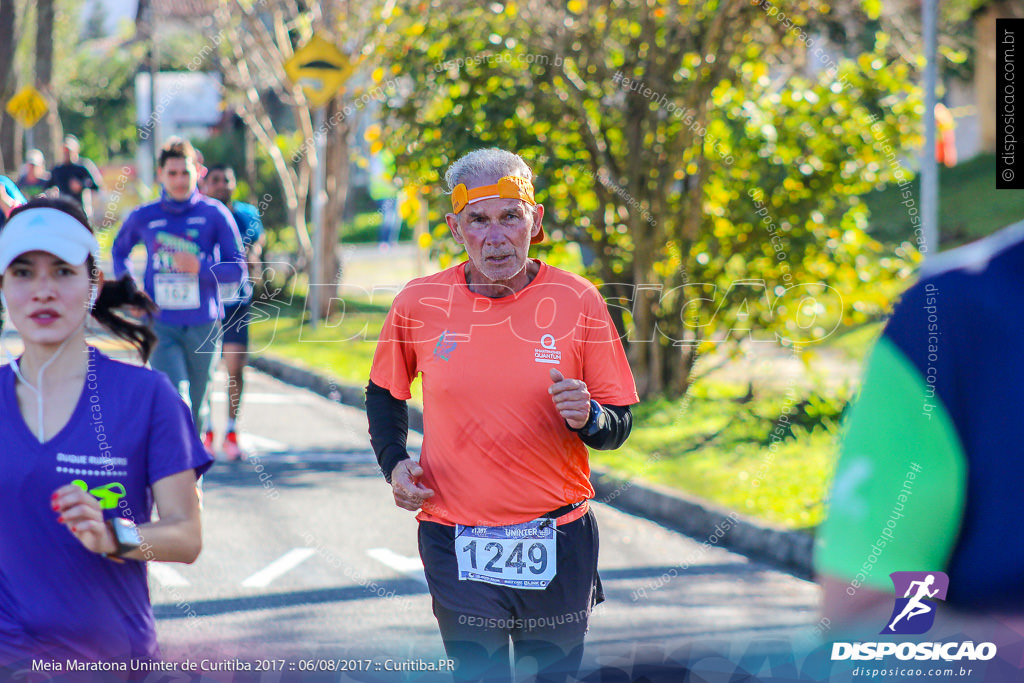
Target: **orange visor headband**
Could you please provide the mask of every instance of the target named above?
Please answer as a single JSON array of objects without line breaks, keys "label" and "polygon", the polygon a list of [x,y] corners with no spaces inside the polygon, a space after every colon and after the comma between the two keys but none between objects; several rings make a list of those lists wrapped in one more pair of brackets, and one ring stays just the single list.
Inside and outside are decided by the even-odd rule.
[{"label": "orange visor headband", "polygon": [[467,205],[487,199],[500,198],[519,199],[535,206],[533,185],[531,181],[521,177],[513,176],[507,176],[502,178],[495,184],[478,187],[467,190],[466,184],[459,184],[453,189],[451,197],[454,214],[460,213]]}]

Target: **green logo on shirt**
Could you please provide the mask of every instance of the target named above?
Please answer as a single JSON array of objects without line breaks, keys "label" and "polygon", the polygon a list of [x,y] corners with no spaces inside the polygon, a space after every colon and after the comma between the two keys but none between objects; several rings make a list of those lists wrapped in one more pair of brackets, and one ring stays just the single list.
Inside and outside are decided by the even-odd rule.
[{"label": "green logo on shirt", "polygon": [[126,494],[126,490],[122,483],[115,482],[91,489],[89,489],[85,481],[81,480],[76,480],[71,483],[99,499],[101,509],[113,509],[117,508],[119,502]]}]

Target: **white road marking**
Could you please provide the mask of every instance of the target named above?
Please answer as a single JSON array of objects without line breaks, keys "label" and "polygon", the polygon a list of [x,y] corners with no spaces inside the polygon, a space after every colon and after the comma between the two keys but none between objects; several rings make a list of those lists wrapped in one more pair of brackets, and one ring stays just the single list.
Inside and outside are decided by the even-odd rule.
[{"label": "white road marking", "polygon": [[426,580],[421,559],[417,557],[409,557],[400,555],[387,548],[375,548],[367,551],[367,555],[393,569],[411,578],[421,582],[426,585]]},{"label": "white road marking", "polygon": [[290,551],[263,569],[244,580],[241,585],[244,587],[261,588],[265,587],[275,580],[300,564],[315,554],[315,549],[309,548],[295,548]]},{"label": "white road marking", "polygon": [[241,448],[246,451],[255,451],[260,452],[281,451],[288,450],[288,445],[283,442],[268,438],[244,432],[238,435]]},{"label": "white road marking", "polygon": [[176,570],[169,565],[157,562],[150,562],[148,565],[149,574],[155,578],[161,585],[166,587],[181,586],[186,586],[190,585],[189,581]]}]

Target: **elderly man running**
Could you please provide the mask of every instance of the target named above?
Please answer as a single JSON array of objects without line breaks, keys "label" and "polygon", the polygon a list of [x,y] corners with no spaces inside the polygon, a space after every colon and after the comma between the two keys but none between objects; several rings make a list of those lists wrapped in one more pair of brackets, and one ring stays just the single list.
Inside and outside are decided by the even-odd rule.
[{"label": "elderly man running", "polygon": [[[612,449],[623,444],[631,429],[630,405],[638,401],[628,362],[603,298],[589,281],[528,257],[529,245],[543,241],[544,206],[535,203],[531,170],[519,155],[495,148],[470,152],[447,169],[453,209],[446,217],[453,238],[465,248],[468,259],[438,274],[414,280],[397,296],[381,333],[366,392],[371,441],[398,507],[418,511],[420,552],[442,637],[459,679],[508,679],[510,642],[518,675],[537,673],[540,680],[564,680],[578,672],[591,608],[604,599],[597,571],[598,529],[588,502],[593,496],[587,448]],[[411,381],[422,375],[424,402],[424,443],[419,464],[406,452],[407,410]]]}]

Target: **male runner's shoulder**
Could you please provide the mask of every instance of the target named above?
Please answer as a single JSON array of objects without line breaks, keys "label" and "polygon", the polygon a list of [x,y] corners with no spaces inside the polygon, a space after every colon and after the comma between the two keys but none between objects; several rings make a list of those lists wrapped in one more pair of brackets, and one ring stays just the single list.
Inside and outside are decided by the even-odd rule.
[{"label": "male runner's shoulder", "polygon": [[258,241],[263,234],[264,228],[259,211],[256,206],[242,201],[233,201],[231,207],[231,212],[237,225],[243,244],[247,248]]}]

